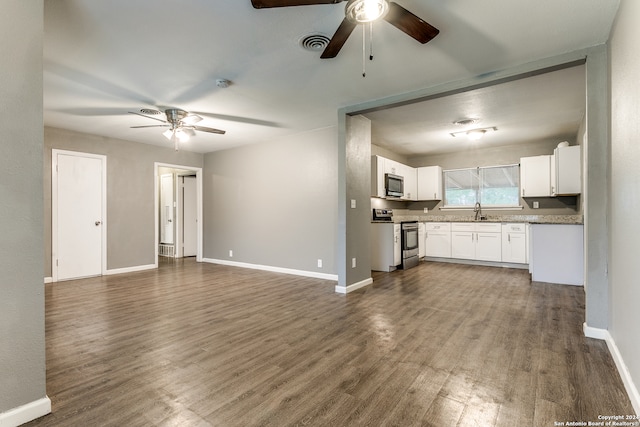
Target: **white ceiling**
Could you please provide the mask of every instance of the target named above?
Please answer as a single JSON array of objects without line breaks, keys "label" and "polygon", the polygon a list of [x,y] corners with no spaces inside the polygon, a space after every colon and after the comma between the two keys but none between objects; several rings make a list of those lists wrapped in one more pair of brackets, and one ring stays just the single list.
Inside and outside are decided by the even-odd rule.
[{"label": "white ceiling", "polygon": [[[585,66],[581,65],[535,76],[416,103],[363,114],[372,120],[372,139],[375,144],[407,156],[439,154],[477,148],[506,146],[525,142],[574,139],[585,114],[586,101],[585,80]],[[473,129],[488,129],[480,141],[473,141],[466,137],[466,132]],[[478,121],[469,125],[460,125],[453,122],[471,118]]]},{"label": "white ceiling", "polygon": [[[338,108],[471,77],[606,42],[620,0],[396,0],[399,4],[438,28],[441,34],[423,46],[383,20],[374,27],[374,61],[368,62],[366,79],[362,77],[362,34],[356,29],[336,59],[320,60],[319,53],[303,50],[299,45],[300,37],[317,32],[331,36],[341,22],[345,3],[255,10],[249,0],[45,0],[44,85],[44,125],[145,143],[170,146],[159,128],[133,129],[129,126],[154,124],[153,120],[127,113],[142,108],[178,107],[189,111],[210,113],[200,125],[227,130],[225,136],[200,133],[182,148],[203,153],[272,139],[336,125]],[[496,126],[500,129],[491,136],[505,141],[521,135],[535,136],[541,119],[549,125],[545,132],[562,132],[575,126],[577,107],[569,101],[578,94],[560,95],[577,85],[551,82],[524,85],[512,81],[507,91],[496,87],[437,100],[373,114],[375,136],[408,154],[444,150],[440,145],[429,148],[415,143],[430,140],[439,145],[445,141],[435,134],[455,120],[470,114],[482,118],[481,126]],[[551,114],[541,103],[546,101],[568,105],[562,114]],[[214,84],[217,78],[229,79],[233,84],[224,90]],[[532,108],[514,108],[514,98],[520,107],[530,103]]]}]

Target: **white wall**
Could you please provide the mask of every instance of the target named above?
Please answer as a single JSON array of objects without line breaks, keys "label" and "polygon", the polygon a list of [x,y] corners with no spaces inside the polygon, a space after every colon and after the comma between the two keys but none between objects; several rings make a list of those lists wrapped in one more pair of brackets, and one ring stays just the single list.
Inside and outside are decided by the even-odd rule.
[{"label": "white wall", "polygon": [[0,248],[0,425],[15,425],[48,412],[51,404],[46,396],[45,373],[44,294],[42,249],[43,243],[42,158],[43,144],[42,55],[43,21],[43,0],[4,0],[0,17],[0,56],[2,63],[0,71],[0,234],[2,241]]},{"label": "white wall", "polygon": [[609,271],[610,287],[609,331],[618,348],[636,388],[640,383],[640,266],[637,261],[640,250],[640,88],[640,54],[640,27],[637,22],[640,15],[640,2],[636,0],[622,0],[610,40],[611,84],[611,136],[610,259]]}]

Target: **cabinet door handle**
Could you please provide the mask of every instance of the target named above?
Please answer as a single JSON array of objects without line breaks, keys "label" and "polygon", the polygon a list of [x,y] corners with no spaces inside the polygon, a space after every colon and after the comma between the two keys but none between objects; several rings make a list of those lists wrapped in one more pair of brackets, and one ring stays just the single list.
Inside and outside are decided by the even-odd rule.
[{"label": "cabinet door handle", "polygon": [[522,192],[522,197],[526,196],[525,195],[525,190],[523,187]]},{"label": "cabinet door handle", "polygon": [[508,241],[510,244],[510,233],[508,233]]}]

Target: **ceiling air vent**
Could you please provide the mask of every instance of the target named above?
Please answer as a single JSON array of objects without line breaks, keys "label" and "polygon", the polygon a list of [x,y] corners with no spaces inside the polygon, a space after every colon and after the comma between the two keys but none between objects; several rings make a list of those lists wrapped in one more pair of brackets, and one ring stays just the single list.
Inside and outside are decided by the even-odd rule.
[{"label": "ceiling air vent", "polygon": [[317,52],[318,51],[323,51],[329,43],[330,38],[322,34],[313,34],[302,37],[300,40],[300,45],[306,50]]},{"label": "ceiling air vent", "polygon": [[147,115],[157,115],[162,114],[162,112],[158,110],[154,109],[143,108],[139,110],[141,111],[140,112]]}]

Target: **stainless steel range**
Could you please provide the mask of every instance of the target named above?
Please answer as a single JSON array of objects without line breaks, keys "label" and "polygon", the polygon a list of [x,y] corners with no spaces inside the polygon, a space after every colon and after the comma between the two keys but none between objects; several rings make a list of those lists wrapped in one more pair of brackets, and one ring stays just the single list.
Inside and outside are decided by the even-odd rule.
[{"label": "stainless steel range", "polygon": [[406,269],[414,267],[419,264],[418,225],[417,221],[413,221],[409,222],[401,222],[401,238],[402,260],[401,268]]}]

